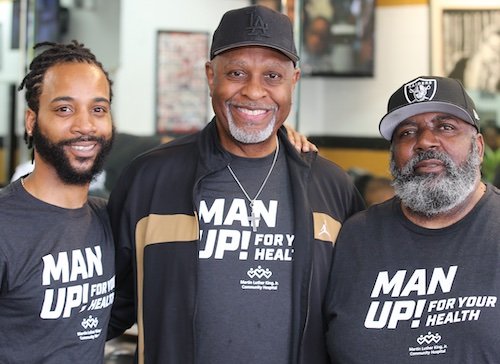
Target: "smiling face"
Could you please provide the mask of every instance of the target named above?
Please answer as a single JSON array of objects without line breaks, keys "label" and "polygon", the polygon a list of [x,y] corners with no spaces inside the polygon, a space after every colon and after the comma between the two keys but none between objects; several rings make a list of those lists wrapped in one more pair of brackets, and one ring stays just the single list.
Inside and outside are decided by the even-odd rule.
[{"label": "smiling face", "polygon": [[46,72],[42,82],[38,114],[29,109],[26,113],[26,131],[33,136],[35,151],[35,168],[48,170],[55,174],[66,183],[83,185],[89,183],[94,175],[101,171],[104,158],[111,148],[113,133],[113,126],[111,116],[110,93],[109,83],[101,69],[94,65],[86,63],[62,63],[49,68]]},{"label": "smiling face", "polygon": [[291,109],[293,90],[300,76],[300,71],[294,67],[293,62],[280,52],[264,47],[241,47],[223,53],[215,57],[212,62],[208,62],[206,66],[206,72],[220,139],[224,148],[229,151],[239,155],[238,150],[246,145],[269,144],[274,146],[274,142],[271,138],[286,119]]}]

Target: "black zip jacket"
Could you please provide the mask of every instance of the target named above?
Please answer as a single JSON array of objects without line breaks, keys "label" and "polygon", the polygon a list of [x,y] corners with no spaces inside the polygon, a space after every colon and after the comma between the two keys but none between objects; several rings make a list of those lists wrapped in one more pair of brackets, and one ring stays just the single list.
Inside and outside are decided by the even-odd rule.
[{"label": "black zip jacket", "polygon": [[[140,364],[195,364],[196,337],[195,318],[197,307],[197,275],[199,227],[195,201],[199,201],[199,182],[206,176],[227,167],[231,157],[220,145],[214,120],[200,132],[158,147],[136,158],[124,172],[110,197],[108,206],[116,244],[116,295],[107,338],[115,337],[137,322],[138,330],[138,348],[137,359]],[[292,363],[315,364],[329,363],[325,340],[326,324],[323,315],[323,301],[328,281],[335,239],[344,220],[365,207],[362,199],[346,173],[336,165],[314,153],[298,153],[288,141],[283,127],[278,132],[279,139],[284,143],[294,204],[295,242],[294,249],[292,303]]]}]

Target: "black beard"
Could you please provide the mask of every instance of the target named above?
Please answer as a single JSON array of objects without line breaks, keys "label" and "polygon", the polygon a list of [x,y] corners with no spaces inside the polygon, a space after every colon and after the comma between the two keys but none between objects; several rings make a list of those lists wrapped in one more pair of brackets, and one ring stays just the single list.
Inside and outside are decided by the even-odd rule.
[{"label": "black beard", "polygon": [[[44,135],[40,129],[36,120],[33,130],[33,145],[40,157],[53,166],[61,180],[66,184],[75,185],[84,185],[90,183],[96,175],[102,171],[105,160],[111,149],[113,144],[115,134],[114,125],[111,138],[107,139],[100,137],[86,136],[65,140],[57,143],[53,143]],[[95,159],[91,168],[85,171],[80,171],[76,170],[72,167],[69,159],[66,155],[63,147],[79,141],[95,141],[101,146],[100,150]],[[87,158],[81,158],[82,163]]]}]

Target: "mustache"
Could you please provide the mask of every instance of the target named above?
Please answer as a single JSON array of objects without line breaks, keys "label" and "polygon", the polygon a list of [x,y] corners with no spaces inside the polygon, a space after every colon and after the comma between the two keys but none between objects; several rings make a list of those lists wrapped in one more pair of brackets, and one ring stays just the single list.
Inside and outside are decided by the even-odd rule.
[{"label": "mustache", "polygon": [[434,150],[428,150],[420,153],[410,159],[406,165],[402,167],[401,172],[404,174],[413,173],[417,164],[423,161],[432,159],[441,161],[445,167],[448,172],[453,166],[454,168],[454,163],[451,159],[446,153]]},{"label": "mustache", "polygon": [[106,139],[103,137],[91,136],[86,135],[78,137],[64,140],[56,144],[60,146],[65,146],[81,142],[96,142],[101,145],[105,143]]}]

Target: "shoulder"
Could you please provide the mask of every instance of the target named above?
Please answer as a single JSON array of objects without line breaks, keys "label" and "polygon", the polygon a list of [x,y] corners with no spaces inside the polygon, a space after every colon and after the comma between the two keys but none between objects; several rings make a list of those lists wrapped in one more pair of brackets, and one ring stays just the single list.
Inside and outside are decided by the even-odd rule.
[{"label": "shoulder", "polygon": [[[494,216],[495,214],[496,216],[500,215],[500,189],[489,183],[487,183],[487,190],[485,196],[478,202],[477,207],[485,207],[473,210],[485,211],[483,213]],[[487,220],[492,220],[491,218]]]},{"label": "shoulder", "polygon": [[104,198],[98,196],[94,196],[92,195],[88,197],[88,203],[91,208],[97,210],[106,209],[107,200]]},{"label": "shoulder", "polygon": [[197,140],[196,135],[191,135],[179,138],[167,143],[156,147],[146,152],[139,155],[133,159],[125,169],[126,174],[135,176],[135,175],[156,173],[166,169],[170,170],[174,167],[181,165],[186,166],[197,159],[199,155],[196,140]]},{"label": "shoulder", "polygon": [[97,215],[100,220],[106,224],[110,223],[109,222],[109,217],[107,211],[107,200],[101,197],[95,196],[89,196],[88,200],[88,204],[92,212]]},{"label": "shoulder", "polygon": [[392,198],[384,202],[371,206],[364,210],[357,212],[346,220],[342,228],[342,232],[344,235],[351,234],[357,234],[355,235],[365,234],[370,235],[375,230],[386,228],[388,223],[394,218],[396,217],[395,208],[397,203],[395,198]]},{"label": "shoulder", "polygon": [[13,193],[13,183],[16,183],[14,182],[11,183],[1,188],[0,189],[0,201],[2,201],[8,199]]},{"label": "shoulder", "polygon": [[348,174],[338,165],[332,161],[321,156],[322,155],[317,155],[313,162],[310,166],[314,174],[318,176],[328,178],[338,178],[342,180],[347,182],[351,182],[352,180]]},{"label": "shoulder", "polygon": [[339,196],[350,197],[354,194],[359,195],[358,191],[356,189],[352,178],[339,166],[335,163],[321,156],[317,155],[310,164],[310,184],[311,188],[318,189],[325,191],[331,191]]},{"label": "shoulder", "polygon": [[0,189],[0,203],[4,209],[10,205],[13,205],[14,207],[18,207],[20,203],[21,197],[22,188],[20,180],[15,181],[10,183]]}]

